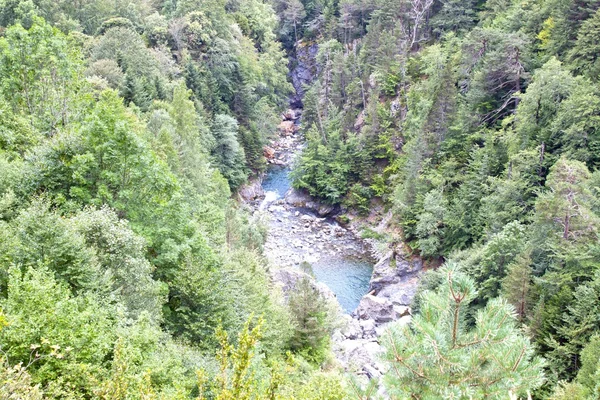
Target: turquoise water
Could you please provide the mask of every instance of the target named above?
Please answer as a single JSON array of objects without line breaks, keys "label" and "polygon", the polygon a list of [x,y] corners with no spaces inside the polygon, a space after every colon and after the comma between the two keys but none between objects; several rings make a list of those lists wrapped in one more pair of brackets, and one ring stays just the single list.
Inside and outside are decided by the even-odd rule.
[{"label": "turquoise water", "polygon": [[[358,305],[362,296],[367,293],[372,272],[373,264],[367,261],[350,258],[329,249],[322,249],[316,254],[318,261],[312,263],[312,271],[317,280],[326,284],[335,294],[345,312],[350,313],[354,311]],[[268,171],[262,184],[265,194],[265,201],[270,202],[283,198],[291,186],[289,175],[289,167],[274,167]],[[294,235],[294,231],[290,231],[289,235]],[[300,226],[305,224],[299,222]]]},{"label": "turquoise water", "polygon": [[291,187],[291,181],[289,177],[290,170],[289,167],[278,167],[272,166],[268,171],[262,183],[263,190],[266,192],[271,192],[276,194],[276,199],[283,198],[285,194]]},{"label": "turquoise water", "polygon": [[312,264],[312,270],[317,280],[326,284],[336,295],[338,301],[346,313],[351,313],[355,310],[359,303],[361,298],[367,293],[373,268],[371,263],[360,260],[356,260],[339,257],[325,257],[317,262]]}]

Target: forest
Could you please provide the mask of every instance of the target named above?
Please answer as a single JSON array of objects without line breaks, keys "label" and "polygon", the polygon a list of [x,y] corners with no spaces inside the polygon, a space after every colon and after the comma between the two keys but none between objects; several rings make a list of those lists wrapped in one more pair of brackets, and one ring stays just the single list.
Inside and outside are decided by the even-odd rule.
[{"label": "forest", "polygon": [[[218,400],[283,399],[331,400],[352,399],[600,399],[600,0],[0,0],[0,399],[214,399]],[[305,146],[292,171],[293,187],[366,222],[376,207],[392,214],[385,236],[364,230],[388,249],[402,248],[427,265],[412,305],[410,325],[391,325],[380,339],[387,374],[370,381],[338,366],[330,346],[337,317],[310,281],[301,281],[289,296],[275,289],[263,249],[268,226],[240,201],[238,190],[268,170],[264,149],[278,134],[278,126],[295,90],[290,75],[301,53],[315,51],[308,84],[302,86],[302,124]]]}]

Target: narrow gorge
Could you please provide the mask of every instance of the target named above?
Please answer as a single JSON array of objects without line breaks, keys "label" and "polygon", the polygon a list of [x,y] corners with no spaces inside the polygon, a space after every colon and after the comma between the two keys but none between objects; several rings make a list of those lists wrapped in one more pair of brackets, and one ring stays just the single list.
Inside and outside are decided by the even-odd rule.
[{"label": "narrow gorge", "polygon": [[[264,149],[269,165],[266,174],[258,180],[241,190],[242,196],[249,200],[255,210],[255,217],[267,220],[268,230],[264,251],[272,269],[272,276],[286,294],[293,289],[301,277],[309,277],[322,294],[337,305],[339,318],[332,338],[334,354],[342,367],[347,371],[371,378],[380,378],[386,372],[378,357],[383,350],[380,342],[389,323],[399,320],[404,324],[410,321],[410,307],[424,265],[418,257],[409,256],[403,249],[402,244],[394,245],[377,244],[375,239],[362,239],[362,229],[371,229],[385,236],[392,214],[381,210],[374,214],[377,222],[373,227],[373,220],[367,221],[356,216],[354,210],[342,210],[312,197],[304,191],[293,188],[290,174],[304,147],[302,123],[302,102],[305,87],[311,83],[316,70],[317,44],[306,45],[301,42],[297,44],[296,57],[291,57],[290,75],[295,91],[290,100],[290,108],[283,114],[277,137]],[[352,217],[342,224],[342,215]]]}]

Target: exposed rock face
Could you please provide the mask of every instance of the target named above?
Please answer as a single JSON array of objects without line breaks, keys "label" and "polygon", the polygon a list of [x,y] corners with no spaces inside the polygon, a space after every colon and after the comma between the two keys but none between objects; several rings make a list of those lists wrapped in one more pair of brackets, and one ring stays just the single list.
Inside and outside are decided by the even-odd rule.
[{"label": "exposed rock face", "polygon": [[302,108],[302,99],[304,95],[306,86],[311,84],[318,73],[316,60],[316,56],[318,52],[318,47],[316,43],[299,41],[296,45],[296,53],[295,57],[290,57],[290,63],[293,67],[291,70],[291,76],[292,84],[295,90],[295,95],[291,98],[290,103],[293,107]]}]

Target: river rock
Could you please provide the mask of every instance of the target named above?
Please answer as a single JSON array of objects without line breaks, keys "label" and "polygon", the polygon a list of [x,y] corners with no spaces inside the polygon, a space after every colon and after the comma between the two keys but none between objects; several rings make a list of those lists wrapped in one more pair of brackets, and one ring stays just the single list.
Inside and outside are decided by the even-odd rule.
[{"label": "river rock", "polygon": [[296,132],[298,128],[295,124],[294,121],[290,121],[286,120],[281,122],[278,127],[280,133],[285,136],[290,136],[296,133]]},{"label": "river rock", "polygon": [[332,213],[334,211],[335,207],[331,205],[323,204],[319,204],[316,208],[316,210],[319,216],[323,217],[328,215]]},{"label": "river rock", "polygon": [[269,160],[274,158],[275,156],[275,150],[272,148],[268,146],[265,146],[263,149],[263,153],[265,158]]},{"label": "river rock", "polygon": [[351,339],[357,339],[362,337],[362,330],[359,321],[353,318],[348,315],[344,315],[345,322],[345,326],[342,328],[341,333],[344,338]]},{"label": "river rock", "polygon": [[282,115],[282,119],[284,120],[293,121],[297,119],[297,118],[295,110],[291,109],[287,109]]},{"label": "river rock", "polygon": [[311,216],[307,215],[302,215],[300,218],[300,220],[306,223],[308,223],[313,222],[313,218]]},{"label": "river rock", "polygon": [[246,201],[250,201],[264,196],[264,191],[261,184],[260,180],[254,180],[245,185],[240,188],[238,192],[242,199]]},{"label": "river rock", "polygon": [[374,320],[370,319],[365,319],[367,320],[360,320],[359,324],[362,330],[363,337],[371,337],[376,335],[376,324]]},{"label": "river rock", "polygon": [[[375,375],[374,370],[379,371],[379,375],[383,374],[384,370],[379,361],[383,349],[376,340],[364,339],[359,339],[355,340],[347,339],[338,343],[334,349],[337,355],[339,360],[344,368],[349,371],[362,371],[363,373]],[[368,366],[366,371],[364,366]]]},{"label": "river rock", "polygon": [[394,308],[392,302],[385,298],[378,297],[368,294],[361,299],[360,303],[355,312],[360,319],[372,319],[379,323],[387,322],[395,320],[400,317]]},{"label": "river rock", "polygon": [[311,202],[312,199],[310,195],[302,191],[294,189],[292,189],[285,195],[285,201],[291,206],[304,208],[307,207],[307,203]]}]

